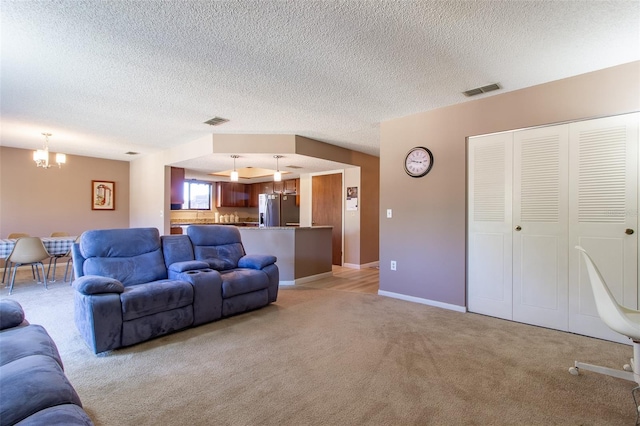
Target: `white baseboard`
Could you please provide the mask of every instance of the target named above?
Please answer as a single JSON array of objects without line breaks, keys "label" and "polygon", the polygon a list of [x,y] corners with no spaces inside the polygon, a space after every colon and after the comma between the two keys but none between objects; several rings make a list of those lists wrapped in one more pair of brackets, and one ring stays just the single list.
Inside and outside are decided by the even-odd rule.
[{"label": "white baseboard", "polygon": [[459,312],[466,312],[466,307],[464,306],[455,305],[432,300],[415,297],[387,291],[379,290],[378,295],[394,298],[398,299],[427,305],[442,308]]},{"label": "white baseboard", "polygon": [[379,261],[374,261],[376,262],[372,262],[365,264],[359,264],[345,263],[344,262],[343,267],[354,269],[362,269],[379,267]]},{"label": "white baseboard", "polygon": [[326,272],[324,273],[318,274],[300,278],[290,281],[286,281],[280,280],[279,285],[282,286],[290,286],[298,284],[301,284],[317,280],[324,278],[333,276],[333,272]]}]

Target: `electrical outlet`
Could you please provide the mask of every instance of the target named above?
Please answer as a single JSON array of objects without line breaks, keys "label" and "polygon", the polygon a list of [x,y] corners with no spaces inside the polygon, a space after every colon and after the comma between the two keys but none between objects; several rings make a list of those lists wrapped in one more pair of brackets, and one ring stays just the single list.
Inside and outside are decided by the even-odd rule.
[{"label": "electrical outlet", "polygon": [[392,209],[387,209],[387,218],[392,218]]},{"label": "electrical outlet", "polygon": [[395,271],[397,266],[396,261],[392,260],[390,263],[390,269],[394,271]]}]

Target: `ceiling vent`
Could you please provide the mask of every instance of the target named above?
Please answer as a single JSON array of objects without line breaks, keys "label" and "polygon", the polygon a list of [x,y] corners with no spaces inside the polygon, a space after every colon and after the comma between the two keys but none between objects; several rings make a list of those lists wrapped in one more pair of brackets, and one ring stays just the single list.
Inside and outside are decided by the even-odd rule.
[{"label": "ceiling vent", "polygon": [[140,154],[137,152],[129,151],[124,154],[126,155],[136,155]]},{"label": "ceiling vent", "polygon": [[500,86],[496,83],[488,85],[481,87],[472,89],[462,92],[465,96],[469,97],[496,90],[500,89]]},{"label": "ceiling vent", "polygon": [[230,120],[220,117],[215,117],[203,123],[206,124],[213,126],[217,126],[225,123],[229,121]]}]

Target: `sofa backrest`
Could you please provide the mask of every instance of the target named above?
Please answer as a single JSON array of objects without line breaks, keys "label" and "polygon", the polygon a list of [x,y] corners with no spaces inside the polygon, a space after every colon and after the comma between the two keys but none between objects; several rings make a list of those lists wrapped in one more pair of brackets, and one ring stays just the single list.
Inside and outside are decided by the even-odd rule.
[{"label": "sofa backrest", "polygon": [[[164,261],[159,233],[156,228],[132,228],[124,229],[91,230],[83,233],[77,250],[79,255],[77,260],[74,256],[74,269],[82,275],[95,275],[104,276],[116,279],[126,286],[149,282],[167,278],[167,271]],[[78,260],[82,265],[76,265]]]},{"label": "sofa backrest", "polygon": [[187,228],[187,234],[192,242],[195,260],[207,261],[212,269],[223,270],[233,269],[237,267],[239,259],[246,254],[242,244],[240,232],[235,226],[223,225],[192,225]]},{"label": "sofa backrest", "polygon": [[161,237],[162,248],[165,262],[167,268],[175,263],[195,260],[193,249],[190,239],[187,235],[165,235]]}]

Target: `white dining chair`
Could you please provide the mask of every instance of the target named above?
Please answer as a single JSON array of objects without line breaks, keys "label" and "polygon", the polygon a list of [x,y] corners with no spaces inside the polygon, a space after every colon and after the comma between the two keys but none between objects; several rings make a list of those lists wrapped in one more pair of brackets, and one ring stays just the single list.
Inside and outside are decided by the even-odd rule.
[{"label": "white dining chair", "polygon": [[[42,261],[49,258],[49,254],[39,237],[22,237],[17,240],[10,255],[6,260],[11,263],[12,271],[9,289],[9,294],[11,294],[14,286],[17,268],[24,265],[30,265],[35,268],[40,281],[40,270],[42,271],[42,279],[45,289],[47,289],[47,279]],[[41,269],[38,270],[38,265]]]}]

